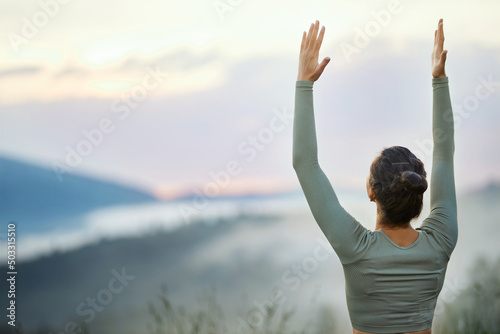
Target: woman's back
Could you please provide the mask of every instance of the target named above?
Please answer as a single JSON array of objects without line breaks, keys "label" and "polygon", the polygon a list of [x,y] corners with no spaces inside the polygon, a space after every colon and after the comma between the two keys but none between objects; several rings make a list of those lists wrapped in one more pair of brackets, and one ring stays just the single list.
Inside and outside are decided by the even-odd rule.
[{"label": "woman's back", "polygon": [[416,241],[407,247],[403,247],[396,244],[382,231],[367,232],[366,239],[366,247],[362,255],[350,263],[343,263],[346,286],[346,296],[349,313],[353,324],[359,330],[369,332],[379,327],[381,331],[398,333],[402,327],[407,331],[414,331],[423,330],[431,327],[436,301],[443,284],[449,257],[436,240],[433,235],[425,231],[420,232]]}]

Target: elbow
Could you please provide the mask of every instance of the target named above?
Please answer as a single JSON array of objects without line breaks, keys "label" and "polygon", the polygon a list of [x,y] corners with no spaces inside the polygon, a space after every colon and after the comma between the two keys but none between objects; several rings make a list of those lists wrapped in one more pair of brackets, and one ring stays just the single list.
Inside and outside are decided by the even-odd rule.
[{"label": "elbow", "polygon": [[292,165],[295,170],[297,170],[297,168],[301,168],[300,167],[303,163],[304,160],[302,155],[295,151],[293,152],[292,161]]},{"label": "elbow", "polygon": [[292,164],[292,166],[296,172],[299,168],[300,170],[301,163],[299,159],[293,159]]},{"label": "elbow", "polygon": [[305,163],[304,159],[298,158],[299,157],[294,157],[292,160],[292,166],[296,172],[302,169],[305,164]]},{"label": "elbow", "polygon": [[292,165],[295,171],[297,172],[305,169],[309,169],[313,168],[318,165],[318,163],[317,159],[307,159],[294,157],[292,161]]}]

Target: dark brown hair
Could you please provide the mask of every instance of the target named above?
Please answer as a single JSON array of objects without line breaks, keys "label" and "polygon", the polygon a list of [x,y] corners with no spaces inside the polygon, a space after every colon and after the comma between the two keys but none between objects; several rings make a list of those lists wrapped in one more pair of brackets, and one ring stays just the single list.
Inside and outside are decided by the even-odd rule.
[{"label": "dark brown hair", "polygon": [[413,219],[419,216],[423,207],[423,194],[428,186],[423,162],[416,157],[411,151],[404,147],[400,146],[393,146],[388,148],[384,148],[380,154],[373,162],[370,168],[370,173],[369,184],[376,196],[376,200],[380,205],[384,224],[394,227],[404,226]]}]

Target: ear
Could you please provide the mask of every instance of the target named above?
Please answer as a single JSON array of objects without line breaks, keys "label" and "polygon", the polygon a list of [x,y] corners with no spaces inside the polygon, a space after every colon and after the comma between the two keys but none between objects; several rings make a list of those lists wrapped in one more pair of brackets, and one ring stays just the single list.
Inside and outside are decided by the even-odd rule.
[{"label": "ear", "polygon": [[375,194],[372,188],[369,184],[369,177],[368,177],[366,182],[367,192],[369,198],[371,202],[373,202],[377,199],[376,198]]},{"label": "ear", "polygon": [[375,202],[376,201],[376,197],[374,192],[372,188],[369,185],[367,191],[368,192],[368,196],[371,202]]}]

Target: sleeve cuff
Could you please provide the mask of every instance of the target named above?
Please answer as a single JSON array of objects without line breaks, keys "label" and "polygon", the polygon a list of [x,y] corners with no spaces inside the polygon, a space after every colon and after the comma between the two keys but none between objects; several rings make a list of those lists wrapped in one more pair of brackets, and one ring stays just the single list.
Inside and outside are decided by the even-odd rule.
[{"label": "sleeve cuff", "polygon": [[444,77],[438,78],[432,78],[432,86],[434,87],[447,85],[449,81],[447,76]]},{"label": "sleeve cuff", "polygon": [[299,80],[297,81],[296,82],[296,87],[313,87],[314,82],[313,81]]}]

